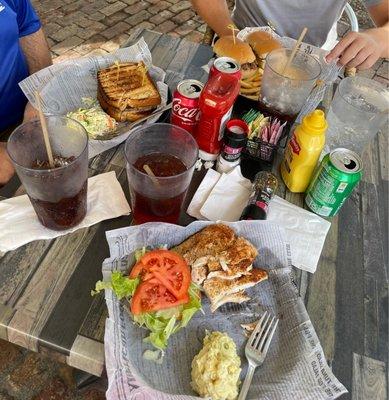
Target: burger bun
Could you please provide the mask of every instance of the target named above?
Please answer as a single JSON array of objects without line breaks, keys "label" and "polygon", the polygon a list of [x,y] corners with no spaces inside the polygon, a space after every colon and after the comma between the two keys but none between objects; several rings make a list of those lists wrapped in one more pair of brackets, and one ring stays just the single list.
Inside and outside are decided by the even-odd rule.
[{"label": "burger bun", "polygon": [[235,43],[232,35],[230,36],[224,36],[218,39],[215,43],[213,47],[215,54],[219,57],[228,57],[232,58],[242,65],[246,63],[252,63],[256,61],[256,57],[251,48],[250,45],[235,37]]},{"label": "burger bun", "polygon": [[282,48],[282,44],[269,33],[264,31],[255,31],[247,36],[246,40],[253,50],[256,56],[261,60],[265,59],[267,54],[272,51],[276,49]]}]

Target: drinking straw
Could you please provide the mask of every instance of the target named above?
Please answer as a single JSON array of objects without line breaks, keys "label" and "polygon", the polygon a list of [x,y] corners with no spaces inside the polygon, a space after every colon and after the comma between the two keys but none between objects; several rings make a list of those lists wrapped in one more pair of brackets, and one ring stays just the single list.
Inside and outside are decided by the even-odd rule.
[{"label": "drinking straw", "polygon": [[285,72],[290,66],[300,45],[306,34],[308,29],[305,26],[303,30],[300,35],[300,36],[297,41],[288,60],[283,69],[281,74],[283,75]]},{"label": "drinking straw", "polygon": [[156,186],[158,186],[160,185],[155,175],[149,166],[150,165],[144,164],[143,167],[144,170]]},{"label": "drinking straw", "polygon": [[50,168],[54,168],[55,166],[51,147],[48,132],[46,121],[46,120],[43,113],[41,103],[41,99],[38,91],[35,91],[35,98],[38,109],[42,130],[43,136],[47,154],[50,167]]}]

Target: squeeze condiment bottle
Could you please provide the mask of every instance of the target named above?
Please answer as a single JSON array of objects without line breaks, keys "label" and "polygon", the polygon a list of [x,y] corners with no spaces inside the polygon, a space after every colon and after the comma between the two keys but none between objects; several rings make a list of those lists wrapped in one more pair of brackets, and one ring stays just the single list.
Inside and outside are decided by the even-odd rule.
[{"label": "squeeze condiment bottle", "polygon": [[304,117],[301,124],[297,126],[287,146],[282,163],[280,168],[282,177],[289,190],[296,193],[305,192],[308,186],[317,163],[325,143],[325,135],[328,125],[326,121],[324,112],[320,110],[315,110]]},{"label": "squeeze condiment bottle", "polygon": [[216,160],[221,148],[221,142],[225,126],[231,114],[233,105],[239,93],[240,87],[240,83],[235,76],[228,74],[217,74],[209,79],[202,92],[199,100],[200,116],[199,121],[195,129],[195,138],[199,147],[199,154],[200,158],[206,161]]}]

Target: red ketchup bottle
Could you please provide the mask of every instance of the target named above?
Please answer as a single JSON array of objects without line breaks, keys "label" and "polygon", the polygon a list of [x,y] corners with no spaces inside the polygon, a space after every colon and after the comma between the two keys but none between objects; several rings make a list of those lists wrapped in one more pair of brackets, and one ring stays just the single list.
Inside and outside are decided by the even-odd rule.
[{"label": "red ketchup bottle", "polygon": [[200,114],[200,118],[195,130],[195,137],[200,149],[199,154],[200,158],[206,161],[211,161],[216,159],[221,149],[221,143],[225,126],[231,115],[233,105],[240,91],[240,83],[236,76],[229,74],[217,74],[209,79],[200,96],[199,104]]}]

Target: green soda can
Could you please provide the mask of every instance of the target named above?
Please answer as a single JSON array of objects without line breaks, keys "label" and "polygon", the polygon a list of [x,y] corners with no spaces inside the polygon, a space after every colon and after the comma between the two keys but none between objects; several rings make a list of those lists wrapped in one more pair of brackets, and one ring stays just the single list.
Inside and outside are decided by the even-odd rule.
[{"label": "green soda can", "polygon": [[305,203],[312,211],[319,215],[327,217],[331,217],[336,215],[345,201],[351,194],[354,188],[361,179],[362,173],[362,162],[360,157],[355,153],[346,149],[338,148],[326,155],[323,159],[306,192]]}]

